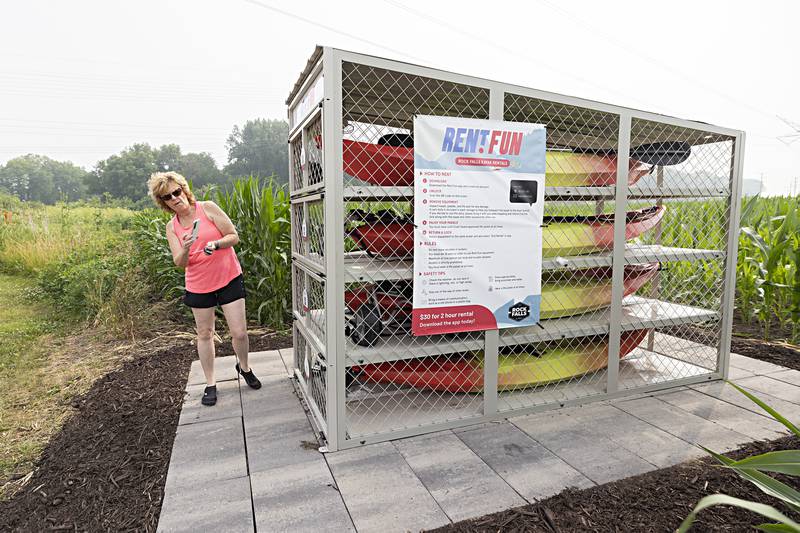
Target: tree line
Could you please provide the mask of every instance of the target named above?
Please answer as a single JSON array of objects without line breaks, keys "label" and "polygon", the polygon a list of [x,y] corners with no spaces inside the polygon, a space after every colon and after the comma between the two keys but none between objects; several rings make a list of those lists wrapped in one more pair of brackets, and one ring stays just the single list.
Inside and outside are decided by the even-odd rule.
[{"label": "tree line", "polygon": [[52,204],[59,201],[73,201],[89,197],[111,198],[138,202],[146,197],[146,178],[155,171],[177,171],[193,182],[194,187],[199,188],[212,184],[223,185],[233,179],[251,175],[265,177],[274,176],[279,184],[288,184],[288,161],[287,146],[288,124],[281,120],[256,119],[247,121],[242,127],[236,126],[226,140],[227,163],[220,169],[209,152],[183,153],[179,145],[171,144],[153,147],[146,143],[137,143],[106,159],[97,162],[93,169],[87,171],[69,161],[58,161],[43,155],[29,154],[17,157],[0,166],[0,190],[16,196],[23,200]]}]

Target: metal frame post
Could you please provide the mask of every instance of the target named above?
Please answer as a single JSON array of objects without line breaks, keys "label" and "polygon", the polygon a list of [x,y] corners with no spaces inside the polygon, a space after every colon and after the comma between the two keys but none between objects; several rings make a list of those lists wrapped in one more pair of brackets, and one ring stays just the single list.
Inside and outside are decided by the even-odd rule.
[{"label": "metal frame post", "polygon": [[[298,332],[295,324],[294,311],[298,305],[295,300],[297,292],[297,283],[294,265],[294,259],[290,260],[292,300],[292,344],[293,350],[292,363],[293,367],[292,375],[295,375],[297,356],[295,352],[297,344],[297,340]],[[290,198],[293,191],[296,170],[295,168],[291,141],[287,139],[287,145],[289,168],[289,176],[288,193]],[[290,212],[290,230],[293,240],[294,238],[293,228],[297,225],[294,207],[290,202],[289,210]],[[287,123],[291,124],[292,119],[291,114],[292,107],[287,107]],[[290,247],[290,256],[294,254],[295,244],[293,241]]]},{"label": "metal frame post", "polygon": [[741,202],[742,170],[744,157],[745,133],[741,132],[735,138],[731,156],[732,157],[729,211],[728,239],[727,243],[725,273],[721,305],[722,313],[720,339],[717,371],[721,373],[724,380],[728,378],[733,315],[735,299],[736,269],[738,258],[738,246],[740,226]]},{"label": "metal frame post", "polygon": [[326,382],[327,390],[326,407],[327,443],[330,451],[338,451],[345,436],[345,389],[344,288],[344,274],[342,266],[344,261],[344,242],[342,238],[343,218],[342,132],[341,61],[338,51],[327,47],[323,49],[324,94],[322,123],[323,139],[323,164],[325,180],[324,202],[325,216],[325,269],[326,273],[325,298],[326,328]]},{"label": "metal frame post", "polygon": [[617,172],[615,198],[614,241],[612,258],[612,292],[610,312],[607,376],[607,385],[606,392],[610,394],[618,391],[620,341],[621,332],[622,303],[624,292],[624,275],[626,240],[626,221],[630,143],[632,116],[623,112],[619,117],[619,125],[617,159]]},{"label": "metal frame post", "polygon": [[[654,275],[650,292],[650,298],[657,299],[660,294],[660,282],[661,272],[659,271]],[[655,236],[654,238],[656,245],[662,245],[662,234],[663,230],[662,221],[659,221],[655,228]],[[656,185],[659,190],[663,187],[663,177],[664,171],[663,166],[659,165],[656,169]],[[647,339],[647,349],[652,352],[654,350],[655,330],[650,330]],[[663,198],[659,197],[657,200],[656,204],[659,208],[663,206]]]},{"label": "metal frame post", "polygon": [[[498,359],[499,349],[499,329],[484,331],[484,407],[483,414],[488,417],[497,414],[498,396],[497,388],[499,363]],[[489,118],[493,120],[504,120],[504,99],[505,93],[501,87],[495,86],[490,89],[489,98]]]}]

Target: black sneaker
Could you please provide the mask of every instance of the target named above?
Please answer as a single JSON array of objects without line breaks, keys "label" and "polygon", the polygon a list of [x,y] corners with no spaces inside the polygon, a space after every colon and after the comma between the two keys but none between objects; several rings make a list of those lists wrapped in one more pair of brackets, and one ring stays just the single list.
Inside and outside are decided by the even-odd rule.
[{"label": "black sneaker", "polygon": [[237,361],[235,368],[237,373],[243,376],[248,386],[254,389],[258,389],[261,388],[261,383],[251,370],[244,372],[240,369],[238,362]]},{"label": "black sneaker", "polygon": [[205,388],[203,396],[201,401],[202,405],[211,406],[216,405],[217,399],[216,385],[212,386],[208,386]]}]

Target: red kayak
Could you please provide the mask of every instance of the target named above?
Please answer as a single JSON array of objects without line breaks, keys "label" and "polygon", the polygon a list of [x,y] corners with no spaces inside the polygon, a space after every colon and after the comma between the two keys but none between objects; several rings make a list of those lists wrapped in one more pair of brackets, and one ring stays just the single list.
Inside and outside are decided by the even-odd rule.
[{"label": "red kayak", "polygon": [[[414,147],[408,147],[343,140],[343,170],[347,174],[369,183],[382,186],[411,186],[414,182]],[[546,163],[545,182],[547,186],[609,186],[616,184],[617,166],[617,155],[610,155],[548,150],[545,159]],[[637,160],[629,159],[629,184],[633,184],[651,171],[652,167]]]},{"label": "red kayak", "polygon": [[[498,390],[513,390],[527,388],[568,379],[603,369],[607,366],[608,338],[602,337],[589,337],[579,342],[574,341],[564,346],[564,342],[552,342],[544,345],[539,353],[499,354],[498,377]],[[361,382],[391,384],[426,390],[460,393],[483,392],[484,380],[483,355],[479,354],[455,355],[363,365],[351,368]],[[643,329],[621,333],[620,358],[630,354],[644,339],[649,330]]]},{"label": "red kayak", "polygon": [[[543,257],[553,257],[585,254],[613,248],[614,214],[603,215],[557,216],[545,216],[542,233]],[[358,247],[372,255],[384,257],[404,257],[413,255],[414,245],[414,226],[411,218],[407,216],[400,216],[392,212],[385,211],[377,213],[351,213],[350,220],[356,220],[365,223],[351,229],[350,234]],[[628,212],[626,216],[626,240],[634,239],[656,226],[663,216],[666,207],[654,207]]]}]

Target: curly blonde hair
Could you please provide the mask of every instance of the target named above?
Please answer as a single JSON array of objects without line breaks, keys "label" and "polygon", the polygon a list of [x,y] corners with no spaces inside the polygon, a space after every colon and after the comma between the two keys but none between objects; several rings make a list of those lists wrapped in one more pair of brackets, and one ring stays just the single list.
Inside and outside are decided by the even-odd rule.
[{"label": "curly blonde hair", "polygon": [[190,205],[194,205],[196,201],[195,197],[189,188],[187,180],[180,174],[173,171],[167,172],[157,172],[152,174],[147,183],[148,189],[148,193],[157,205],[166,212],[173,213],[173,210],[159,197],[175,190],[171,185],[172,184],[180,186],[189,201]]}]

